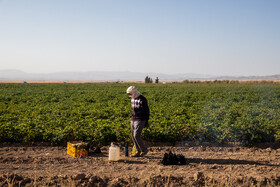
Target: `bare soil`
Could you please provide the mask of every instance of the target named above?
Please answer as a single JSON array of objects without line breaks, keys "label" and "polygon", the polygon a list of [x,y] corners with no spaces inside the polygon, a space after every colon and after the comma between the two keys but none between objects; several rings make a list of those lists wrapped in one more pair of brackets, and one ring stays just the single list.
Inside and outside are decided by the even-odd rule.
[{"label": "bare soil", "polygon": [[[108,162],[108,156],[109,146],[101,147],[101,153],[95,153],[90,150],[90,155],[86,157],[73,157],[67,154],[67,150],[66,146],[59,146],[37,145],[28,146],[20,144],[1,143],[0,148],[0,186],[280,186],[280,148],[268,146],[248,148],[236,145],[224,145],[222,146],[205,143],[201,145],[194,145],[189,142],[181,142],[174,146],[168,145],[149,145],[149,152],[145,157],[133,158],[124,156],[124,146],[121,146],[121,160],[114,162]],[[187,165],[170,165],[166,166],[161,163],[164,154],[170,152],[184,155],[187,161]]]}]

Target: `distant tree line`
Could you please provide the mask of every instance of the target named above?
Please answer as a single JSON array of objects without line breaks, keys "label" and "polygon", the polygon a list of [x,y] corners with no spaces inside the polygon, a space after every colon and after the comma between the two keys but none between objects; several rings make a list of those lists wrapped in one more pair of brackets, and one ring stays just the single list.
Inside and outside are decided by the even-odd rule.
[{"label": "distant tree line", "polygon": [[[151,77],[147,76],[145,78],[145,83],[153,83],[153,79]],[[159,83],[159,78],[157,77],[156,76],[155,83]]]},{"label": "distant tree line", "polygon": [[185,80],[181,82],[184,83],[224,83],[228,84],[239,83],[278,83],[278,81],[268,80]]}]

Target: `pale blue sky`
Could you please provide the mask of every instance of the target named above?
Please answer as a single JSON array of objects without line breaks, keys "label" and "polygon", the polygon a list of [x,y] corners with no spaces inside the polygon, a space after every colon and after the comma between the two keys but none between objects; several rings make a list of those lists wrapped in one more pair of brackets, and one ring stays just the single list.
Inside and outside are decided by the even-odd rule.
[{"label": "pale blue sky", "polygon": [[121,71],[166,73],[170,74],[181,73],[189,73],[219,75],[267,75],[280,74],[280,0],[274,0],[6,0],[5,0],[0,0],[0,69],[17,69],[32,73],[49,73],[63,71]]}]

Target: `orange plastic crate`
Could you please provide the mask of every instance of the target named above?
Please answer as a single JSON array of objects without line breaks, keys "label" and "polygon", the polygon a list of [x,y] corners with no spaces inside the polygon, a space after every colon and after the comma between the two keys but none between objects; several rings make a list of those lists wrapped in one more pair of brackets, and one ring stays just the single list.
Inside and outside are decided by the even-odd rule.
[{"label": "orange plastic crate", "polygon": [[68,154],[74,157],[79,157],[80,155],[84,156],[88,156],[88,143],[83,142],[79,141],[75,141],[71,142],[67,142],[67,154]]}]

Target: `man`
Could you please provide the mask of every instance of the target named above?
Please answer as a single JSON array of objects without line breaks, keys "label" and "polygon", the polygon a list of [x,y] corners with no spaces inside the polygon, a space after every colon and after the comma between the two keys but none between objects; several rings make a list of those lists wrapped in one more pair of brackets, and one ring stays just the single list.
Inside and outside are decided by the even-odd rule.
[{"label": "man", "polygon": [[134,86],[130,86],[127,90],[127,94],[131,97],[132,113],[131,125],[131,129],[133,141],[134,144],[136,149],[136,153],[131,156],[133,157],[137,157],[146,155],[148,152],[148,150],[144,143],[142,137],[141,139],[141,134],[144,127],[148,124],[149,116],[149,109],[147,101],[147,99],[142,95],[140,93]]}]

